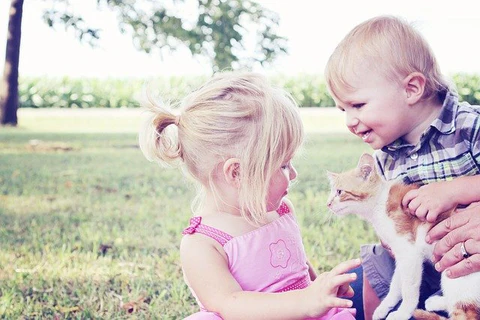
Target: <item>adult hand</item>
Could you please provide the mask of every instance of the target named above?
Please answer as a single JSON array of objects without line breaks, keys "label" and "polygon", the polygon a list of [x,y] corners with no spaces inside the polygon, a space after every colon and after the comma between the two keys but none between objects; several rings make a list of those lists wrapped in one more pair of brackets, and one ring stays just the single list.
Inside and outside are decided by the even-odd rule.
[{"label": "adult hand", "polygon": [[[440,272],[446,270],[447,276],[451,278],[455,278],[475,272],[480,271],[480,203],[476,202],[463,209],[456,210],[451,217],[439,223],[428,232],[426,241],[429,243],[437,242],[434,247],[434,261],[436,270]],[[465,258],[462,254],[462,242],[466,251],[469,255]]]}]

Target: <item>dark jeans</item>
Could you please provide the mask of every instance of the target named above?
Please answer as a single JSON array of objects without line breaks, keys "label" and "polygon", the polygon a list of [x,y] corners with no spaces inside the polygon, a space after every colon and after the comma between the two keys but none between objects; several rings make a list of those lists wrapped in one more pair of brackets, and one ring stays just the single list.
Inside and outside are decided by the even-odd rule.
[{"label": "dark jeans", "polygon": [[356,314],[355,318],[358,320],[364,320],[363,297],[363,269],[360,265],[358,268],[351,270],[357,274],[357,280],[351,283],[351,287],[353,288],[355,294],[354,295],[350,300],[352,300],[353,304],[353,308],[357,309],[356,310]]},{"label": "dark jeans", "polygon": [[[363,297],[363,268],[361,267],[351,270],[357,274],[357,280],[350,284],[355,293],[351,299],[353,303],[353,307],[357,310],[355,319],[360,320],[364,320]],[[425,300],[433,294],[432,290],[429,285],[423,282],[420,291],[420,297],[419,308],[424,309],[424,304]],[[447,313],[441,312],[436,312],[444,317],[448,317]],[[402,301],[400,301],[397,305],[392,311],[396,311]],[[413,318],[410,319],[413,320]]]}]

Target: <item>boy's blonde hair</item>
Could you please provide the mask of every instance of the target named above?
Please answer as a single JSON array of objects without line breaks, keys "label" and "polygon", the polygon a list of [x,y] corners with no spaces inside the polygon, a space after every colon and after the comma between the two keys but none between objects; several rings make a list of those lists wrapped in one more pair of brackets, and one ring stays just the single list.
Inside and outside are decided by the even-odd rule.
[{"label": "boy's blonde hair", "polygon": [[422,99],[427,100],[440,97],[449,89],[453,89],[450,84],[442,75],[433,52],[424,37],[412,26],[401,18],[393,16],[380,16],[368,20],[356,26],[339,44],[330,57],[325,70],[325,74],[327,85],[332,95],[337,96],[343,90],[349,91],[354,89],[348,80],[356,71],[355,65],[366,64],[375,71],[380,71],[391,81],[400,81],[413,72],[421,72],[426,78],[425,90]]},{"label": "boy's blonde hair", "polygon": [[146,106],[149,112],[149,116],[139,136],[140,147],[147,159],[166,165],[179,163],[200,183],[201,191],[199,197],[209,188],[218,195],[211,175],[218,164],[230,158],[238,158],[240,162],[240,209],[244,217],[250,222],[257,225],[265,222],[266,204],[269,182],[275,170],[279,169],[285,161],[292,157],[303,141],[304,133],[298,107],[291,96],[282,89],[272,87],[264,76],[253,73],[244,73],[226,72],[218,74],[200,88],[189,95],[182,101],[179,109],[176,113],[168,106],[156,104],[151,98]]}]

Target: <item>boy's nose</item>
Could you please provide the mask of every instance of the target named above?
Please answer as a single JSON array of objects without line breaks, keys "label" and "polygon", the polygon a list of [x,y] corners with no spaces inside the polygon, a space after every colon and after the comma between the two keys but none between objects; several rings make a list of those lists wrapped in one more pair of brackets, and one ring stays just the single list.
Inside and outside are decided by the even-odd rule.
[{"label": "boy's nose", "polygon": [[349,115],[347,112],[346,117],[346,125],[351,132],[355,133],[355,127],[358,126],[359,122],[358,118],[357,118],[352,115]]}]

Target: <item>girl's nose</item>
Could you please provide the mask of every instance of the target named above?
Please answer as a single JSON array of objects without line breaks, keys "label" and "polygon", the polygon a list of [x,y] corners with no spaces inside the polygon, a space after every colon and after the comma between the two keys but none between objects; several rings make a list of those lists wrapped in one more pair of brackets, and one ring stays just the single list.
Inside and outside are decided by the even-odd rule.
[{"label": "girl's nose", "polygon": [[296,170],[292,165],[289,172],[289,177],[291,181],[295,179],[297,176],[297,172]]}]

